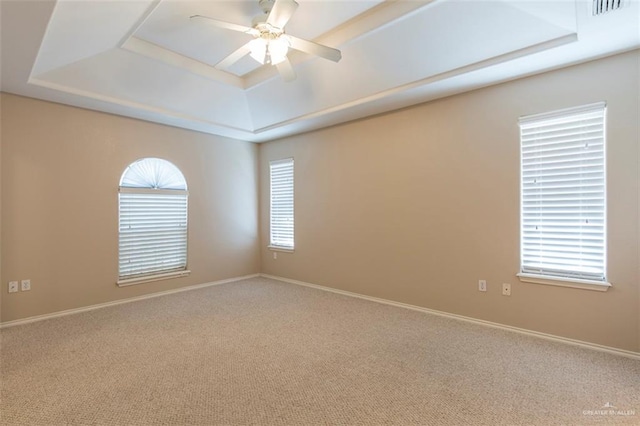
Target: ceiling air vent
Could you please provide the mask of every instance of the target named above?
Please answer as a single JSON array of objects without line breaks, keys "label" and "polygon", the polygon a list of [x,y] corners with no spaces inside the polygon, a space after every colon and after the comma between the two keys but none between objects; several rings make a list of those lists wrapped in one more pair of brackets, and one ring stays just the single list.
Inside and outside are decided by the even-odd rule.
[{"label": "ceiling air vent", "polygon": [[592,12],[593,16],[597,16],[619,9],[623,6],[624,0],[593,0],[593,7]]}]

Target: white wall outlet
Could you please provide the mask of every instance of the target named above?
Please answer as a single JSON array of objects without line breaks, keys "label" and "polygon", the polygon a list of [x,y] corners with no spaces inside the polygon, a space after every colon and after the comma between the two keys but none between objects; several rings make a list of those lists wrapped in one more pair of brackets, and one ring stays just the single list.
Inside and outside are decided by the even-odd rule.
[{"label": "white wall outlet", "polygon": [[277,252],[273,252],[273,259],[277,259]]},{"label": "white wall outlet", "polygon": [[502,295],[506,296],[510,296],[511,294],[511,285],[508,283],[503,283],[502,288]]},{"label": "white wall outlet", "polygon": [[8,292],[11,293],[18,292],[18,281],[10,281],[8,284]]},{"label": "white wall outlet", "polygon": [[482,292],[486,292],[487,290],[487,285],[486,280],[479,280],[478,283],[478,290]]},{"label": "white wall outlet", "polygon": [[21,290],[23,291],[27,291],[31,290],[31,283],[30,279],[26,279],[21,281]]}]

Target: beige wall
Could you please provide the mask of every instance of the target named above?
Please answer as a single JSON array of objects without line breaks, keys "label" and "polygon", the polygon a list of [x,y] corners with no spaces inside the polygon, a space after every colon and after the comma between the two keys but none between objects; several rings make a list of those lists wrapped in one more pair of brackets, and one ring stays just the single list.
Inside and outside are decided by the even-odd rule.
[{"label": "beige wall", "polygon": [[[638,126],[640,55],[637,51],[440,100],[404,110],[258,146],[253,144],[5,94],[1,95],[0,165],[2,322],[259,272],[280,276],[620,348],[640,351],[640,310],[638,233],[640,222]],[[521,283],[515,277],[519,262],[519,153],[517,120],[518,116],[604,100],[608,102],[609,277],[614,287],[605,293]],[[123,170],[131,161],[148,156],[164,157],[182,169],[190,190],[189,266],[191,277],[117,288],[117,182]],[[268,244],[268,161],[292,156],[296,159],[296,252],[273,259]],[[6,294],[8,280],[32,279],[32,291]],[[501,282],[511,282],[512,297],[500,296]],[[477,279],[488,279],[489,292],[477,292]],[[262,231],[258,245],[258,209]]]},{"label": "beige wall", "polygon": [[[640,351],[640,309],[638,283],[638,119],[639,55],[638,51],[443,99],[393,113],[260,145],[262,271],[265,273],[595,343],[636,351]],[[608,102],[608,276],[614,286],[607,293],[518,282],[516,275],[519,267],[519,154],[518,117],[598,101]],[[268,161],[291,156],[295,158],[295,253],[279,253],[276,261],[268,249]],[[488,293],[477,292],[477,279],[488,279]],[[501,283],[512,283],[512,297],[501,296]]]},{"label": "beige wall", "polygon": [[[233,277],[259,272],[257,172],[257,146],[253,144],[10,95],[2,94],[1,128],[2,259],[2,322]],[[190,187],[188,266],[192,272],[189,277],[119,288],[115,285],[118,275],[118,217],[117,190],[120,177],[126,166],[137,159],[151,156],[163,158],[175,163],[183,172]],[[7,294],[7,281],[28,278],[32,281],[32,291]]]},{"label": "beige wall", "polygon": [[[2,218],[2,124],[1,115],[3,100],[3,98],[0,93],[0,279],[2,279]],[[7,289],[7,283],[0,282],[0,320],[1,322],[3,308],[2,310],[3,299],[6,297],[5,296]]]}]

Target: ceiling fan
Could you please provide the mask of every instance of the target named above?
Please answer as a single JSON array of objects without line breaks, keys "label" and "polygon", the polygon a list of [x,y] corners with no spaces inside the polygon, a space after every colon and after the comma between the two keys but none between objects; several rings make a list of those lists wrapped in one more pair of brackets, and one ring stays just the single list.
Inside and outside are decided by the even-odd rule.
[{"label": "ceiling fan", "polygon": [[339,50],[286,34],[285,27],[298,7],[298,3],[293,0],[259,0],[258,2],[264,13],[254,18],[251,27],[226,22],[202,15],[195,15],[189,18],[194,19],[205,19],[212,24],[220,28],[242,32],[253,36],[253,39],[216,64],[215,68],[225,70],[245,56],[249,55],[260,63],[265,64],[275,65],[284,81],[293,81],[297,77],[287,56],[289,49],[297,50],[337,62],[342,58]]}]

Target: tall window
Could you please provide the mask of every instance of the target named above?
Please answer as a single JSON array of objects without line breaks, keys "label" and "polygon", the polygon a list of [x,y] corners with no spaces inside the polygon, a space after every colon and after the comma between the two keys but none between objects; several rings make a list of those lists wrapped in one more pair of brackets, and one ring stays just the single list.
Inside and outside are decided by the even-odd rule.
[{"label": "tall window", "polygon": [[521,277],[541,276],[559,280],[597,282],[606,285],[606,181],[605,158],[605,122],[606,104],[600,103],[570,109],[520,118],[521,155]]},{"label": "tall window", "polygon": [[186,275],[187,257],[187,203],[188,193],[185,178],[177,167],[166,160],[155,158],[144,158],[129,165],[121,177],[119,192],[119,286]]},{"label": "tall window", "polygon": [[294,160],[291,158],[270,162],[270,247],[275,248],[290,249],[294,249]]}]

